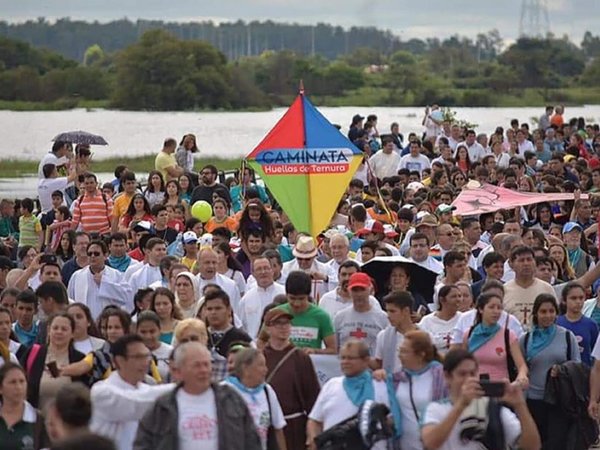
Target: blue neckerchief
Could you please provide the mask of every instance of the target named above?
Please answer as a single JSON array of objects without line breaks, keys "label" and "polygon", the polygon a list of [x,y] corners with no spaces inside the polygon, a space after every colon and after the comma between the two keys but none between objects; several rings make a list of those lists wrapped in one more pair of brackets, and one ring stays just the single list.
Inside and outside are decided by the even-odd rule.
[{"label": "blue neckerchief", "polygon": [[575,268],[579,262],[580,259],[583,253],[583,251],[578,247],[577,249],[571,250],[567,249],[569,263],[570,263],[571,267]]},{"label": "blue neckerchief", "polygon": [[538,326],[534,326],[527,344],[526,353],[526,360],[529,361],[537,355],[544,349],[552,343],[558,329],[554,323],[550,327],[542,328]]},{"label": "blue neckerchief", "polygon": [[489,326],[480,323],[475,326],[471,335],[468,340],[468,351],[472,353],[479,349],[494,337],[501,327],[497,323],[493,325]]},{"label": "blue neckerchief", "polygon": [[25,330],[20,326],[18,322],[15,322],[13,330],[19,339],[19,342],[27,347],[29,347],[34,344],[36,339],[39,332],[39,326],[38,322],[34,322],[32,327],[30,331]]},{"label": "blue neckerchief", "polygon": [[361,374],[351,377],[346,376],[343,380],[343,387],[348,397],[355,406],[359,407],[367,400],[375,400],[374,395],[375,397],[373,382],[371,372],[368,370],[364,370]]},{"label": "blue neckerchief", "polygon": [[131,261],[131,257],[127,255],[121,257],[108,256],[108,265],[113,268],[119,271],[124,273],[126,271],[129,266]]},{"label": "blue neckerchief", "polygon": [[233,376],[227,376],[224,380],[233,385],[238,389],[243,392],[250,395],[254,403],[257,403],[258,400],[257,395],[264,391],[265,387],[265,383],[262,383],[258,386],[254,388],[250,388],[244,385],[237,377]]},{"label": "blue neckerchief", "polygon": [[438,363],[440,362],[433,360],[435,361],[430,361],[427,365],[420,369],[416,371],[415,371],[405,368],[402,369],[406,374],[412,377],[420,375],[426,372],[436,365],[440,365],[442,363]]},{"label": "blue neckerchief", "polygon": [[386,383],[387,392],[390,404],[390,409],[394,423],[395,435],[393,435],[397,438],[401,437],[403,432],[402,419],[402,415],[400,406],[396,396],[396,390],[393,381],[393,374],[388,374],[385,381]]}]

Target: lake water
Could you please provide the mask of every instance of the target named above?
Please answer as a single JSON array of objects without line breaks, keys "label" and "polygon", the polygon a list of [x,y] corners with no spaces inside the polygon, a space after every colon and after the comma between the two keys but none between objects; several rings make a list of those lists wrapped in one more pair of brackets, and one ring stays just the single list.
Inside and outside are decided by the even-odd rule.
[{"label": "lake water", "polygon": [[[0,128],[2,135],[0,142],[0,160],[10,158],[38,160],[51,148],[52,138],[60,132],[76,130],[82,130],[101,135],[108,141],[109,146],[93,148],[94,158],[99,159],[118,156],[134,156],[155,153],[162,147],[162,143],[166,137],[173,137],[179,140],[186,133],[196,134],[201,156],[241,157],[253,149],[284,114],[287,108],[278,108],[267,112],[138,112],[78,109],[69,111],[29,112],[0,111]],[[388,132],[390,123],[397,122],[405,136],[410,132],[422,133],[422,107],[397,108],[393,107],[324,107],[318,109],[330,122],[340,124],[345,133],[353,115],[358,113],[362,115],[375,114],[380,118],[378,127],[381,133]],[[476,131],[490,133],[499,125],[507,127],[512,118],[532,123],[531,117],[539,117],[543,112],[543,108],[467,108],[456,107],[457,117],[479,125]],[[9,193],[13,196],[35,194],[34,180],[16,178],[0,180],[0,197]],[[600,121],[600,105],[567,108],[565,117],[582,117],[595,122]]]}]

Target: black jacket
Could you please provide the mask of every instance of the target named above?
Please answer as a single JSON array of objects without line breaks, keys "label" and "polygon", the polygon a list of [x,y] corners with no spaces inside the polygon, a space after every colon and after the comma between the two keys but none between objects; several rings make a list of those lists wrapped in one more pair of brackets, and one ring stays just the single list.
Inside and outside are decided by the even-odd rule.
[{"label": "black jacket", "polygon": [[565,425],[564,432],[566,440],[564,450],[581,450],[589,448],[598,437],[598,426],[594,420],[589,417],[587,410],[589,402],[589,387],[590,369],[585,364],[571,361],[567,361],[559,366],[557,377],[548,376],[546,381],[544,401],[558,407],[565,415]]},{"label": "black jacket", "polygon": [[[252,417],[244,400],[234,389],[226,385],[212,384],[210,388],[214,390],[218,427],[218,450],[261,450],[262,446]],[[170,450],[179,448],[178,437],[178,410],[176,394],[182,386],[178,386],[175,390],[159,398],[151,409],[144,416],[139,424],[136,437],[133,446],[133,450]]]},{"label": "black jacket", "polygon": [[[30,347],[22,355],[20,361],[21,366],[26,369],[28,382],[27,391],[27,399],[30,404],[37,408],[39,404],[39,391],[41,378],[45,368],[45,364],[48,348],[46,345],[41,345],[35,344],[39,349],[33,360],[28,364],[30,354],[35,346]],[[83,359],[85,355],[77,350],[71,345],[69,348],[69,363],[74,363]],[[71,377],[72,381],[79,381],[89,386],[89,378],[85,376],[80,377]]]}]

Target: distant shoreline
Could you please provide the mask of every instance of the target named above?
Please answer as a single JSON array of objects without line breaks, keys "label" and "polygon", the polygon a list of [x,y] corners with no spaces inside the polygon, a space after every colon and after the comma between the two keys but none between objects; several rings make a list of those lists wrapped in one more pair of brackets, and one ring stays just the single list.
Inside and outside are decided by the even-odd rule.
[{"label": "distant shoreline", "polygon": [[[443,106],[460,107],[542,107],[548,104],[563,104],[567,106],[600,105],[600,87],[588,88],[578,87],[552,89],[532,88],[516,89],[509,94],[498,94],[489,89],[462,89],[452,88],[443,90],[442,94],[463,101],[455,101],[450,105],[445,105],[443,101],[438,102]],[[347,91],[342,95],[335,96],[329,95],[312,95],[308,89],[307,93],[316,107],[344,107],[348,106],[365,107],[413,107],[424,106],[415,104],[410,95],[406,96],[402,102],[391,102],[392,94],[391,89],[375,86],[365,86],[359,89]],[[11,101],[0,100],[0,110],[21,111],[61,111],[81,108],[86,109],[113,109],[121,111],[126,111],[111,107],[111,100],[85,100],[69,98],[50,102],[33,102],[17,100]],[[228,112],[242,112],[265,111],[280,107],[288,107],[292,102],[295,96],[280,96],[271,108],[257,108],[227,109]],[[202,109],[188,111],[207,111]]]},{"label": "distant shoreline", "polygon": [[[137,174],[146,176],[152,170],[154,170],[154,161],[157,154],[149,154],[136,157],[113,157],[105,159],[94,160],[92,164],[92,170],[95,172],[105,172],[112,173],[117,165],[125,165],[130,169]],[[32,175],[37,173],[39,161],[29,160],[5,159],[0,159],[0,177],[5,178],[15,178]],[[220,170],[233,170],[241,167],[241,158],[198,157],[194,162],[195,168],[200,168],[208,164],[213,164]]]}]

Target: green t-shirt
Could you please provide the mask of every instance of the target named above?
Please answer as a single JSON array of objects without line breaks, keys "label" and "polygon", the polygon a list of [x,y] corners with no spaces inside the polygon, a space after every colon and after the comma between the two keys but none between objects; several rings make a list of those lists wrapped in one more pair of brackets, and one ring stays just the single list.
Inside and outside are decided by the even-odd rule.
[{"label": "green t-shirt", "polygon": [[295,346],[300,347],[306,347],[320,349],[324,338],[334,334],[334,331],[331,319],[328,313],[314,304],[310,304],[308,309],[304,312],[296,315],[291,309],[288,303],[277,307],[293,315],[291,335],[290,339]]}]

